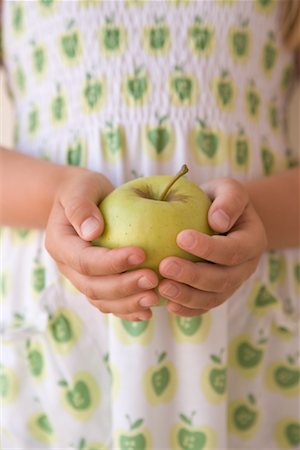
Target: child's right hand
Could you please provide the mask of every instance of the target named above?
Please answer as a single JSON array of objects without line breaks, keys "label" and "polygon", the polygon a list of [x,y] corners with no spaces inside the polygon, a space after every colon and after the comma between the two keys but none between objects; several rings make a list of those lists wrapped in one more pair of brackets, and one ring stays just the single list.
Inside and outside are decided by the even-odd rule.
[{"label": "child's right hand", "polygon": [[150,319],[152,314],[150,307],[158,303],[158,298],[153,289],[158,285],[157,275],[150,269],[131,270],[137,265],[143,262],[145,255],[142,249],[135,247],[127,247],[116,249],[110,249],[92,246],[90,241],[100,235],[104,227],[103,219],[97,206],[106,195],[113,190],[113,186],[106,177],[100,174],[83,169],[73,171],[59,188],[50,214],[46,230],[46,249],[56,262],[60,270],[78,290],[82,292],[94,306],[104,313],[111,313],[123,319],[133,321]]}]

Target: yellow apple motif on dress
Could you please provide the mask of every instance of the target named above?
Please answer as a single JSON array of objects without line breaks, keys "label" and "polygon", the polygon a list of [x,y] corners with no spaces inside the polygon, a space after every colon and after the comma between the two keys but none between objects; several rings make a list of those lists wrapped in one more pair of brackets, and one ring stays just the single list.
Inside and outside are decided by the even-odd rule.
[{"label": "yellow apple motif on dress", "polygon": [[230,433],[237,435],[240,439],[248,440],[252,438],[255,434],[259,426],[261,418],[261,414],[256,404],[256,399],[253,394],[249,394],[246,399],[238,399],[234,400],[229,404],[228,413],[228,428]]},{"label": "yellow apple motif on dress", "polygon": [[262,317],[269,313],[271,309],[275,309],[279,307],[279,303],[278,299],[260,280],[256,280],[253,284],[252,290],[247,301],[247,305],[253,315],[257,317]]},{"label": "yellow apple motif on dress", "polygon": [[95,76],[90,73],[87,73],[83,86],[81,96],[82,109],[86,114],[90,114],[95,113],[99,111],[103,105],[106,99],[106,80],[101,76]]},{"label": "yellow apple motif on dress", "polygon": [[115,400],[118,395],[120,389],[120,385],[121,379],[118,368],[117,366],[111,363],[110,359],[110,355],[109,353],[105,353],[102,359],[105,366],[109,374],[111,383],[111,391],[112,399]]},{"label": "yellow apple motif on dress", "polygon": [[259,330],[259,337],[255,340],[248,334],[238,335],[232,339],[229,345],[229,365],[238,371],[245,378],[253,378],[259,374],[263,361],[267,342],[268,342],[267,338],[263,336],[263,330]]},{"label": "yellow apple motif on dress", "polygon": [[74,166],[86,167],[87,163],[87,145],[85,139],[77,135],[74,135],[72,139],[69,142],[66,149],[65,161],[67,165]]},{"label": "yellow apple motif on dress", "polygon": [[201,16],[196,16],[192,25],[188,28],[188,32],[187,37],[190,48],[193,53],[198,56],[209,56],[213,52],[215,44],[215,33],[213,27],[209,24],[205,23]]},{"label": "yellow apple motif on dress", "polygon": [[200,316],[193,317],[189,317],[177,316],[173,314],[169,314],[169,319],[173,335],[177,343],[197,343],[204,342],[208,335],[210,331],[211,327],[211,313],[210,311]]},{"label": "yellow apple motif on dress", "polygon": [[57,84],[56,89],[56,93],[52,99],[50,103],[50,113],[51,121],[53,126],[60,126],[64,124],[67,119],[68,114],[67,113],[67,109],[66,94],[61,88],[60,84]]},{"label": "yellow apple motif on dress", "polygon": [[99,404],[100,398],[100,389],[98,384],[92,375],[87,372],[82,371],[76,373],[73,378],[72,383],[68,383],[65,379],[59,380],[58,384],[62,389],[61,397],[64,408],[77,419],[81,421],[87,421],[91,416]]},{"label": "yellow apple motif on dress", "polygon": [[173,127],[170,123],[167,123],[168,117],[167,115],[161,116],[161,117],[156,113],[157,124],[143,126],[142,133],[142,147],[153,160],[163,162],[167,161],[171,159],[174,153],[175,147],[175,131]]},{"label": "yellow apple motif on dress", "polygon": [[261,66],[264,73],[268,78],[272,75],[275,65],[277,61],[278,53],[278,49],[276,43],[276,37],[274,32],[270,31],[268,34],[268,36],[264,45],[262,48],[261,59]]},{"label": "yellow apple motif on dress", "polygon": [[182,413],[179,415],[180,421],[179,423],[172,427],[170,435],[170,448],[174,450],[216,450],[216,438],[215,431],[211,427],[204,425],[194,425],[193,422],[194,416],[196,415],[196,411],[193,411],[190,416],[188,416]]},{"label": "yellow apple motif on dress", "polygon": [[40,125],[39,116],[39,110],[36,104],[32,104],[29,111],[28,115],[27,124],[27,131],[29,136],[31,137],[35,137]]},{"label": "yellow apple motif on dress", "polygon": [[33,438],[42,443],[49,444],[53,443],[56,439],[56,435],[47,415],[43,412],[39,412],[31,415],[28,421],[27,427],[30,434]]},{"label": "yellow apple motif on dress", "polygon": [[[104,444],[100,442],[88,442],[86,438],[82,437],[77,445],[72,445],[72,448],[74,448],[74,450],[109,450],[107,446]],[[94,0],[93,0],[94,2],[96,1]]]},{"label": "yellow apple motif on dress", "polygon": [[151,341],[153,334],[153,320],[143,321],[129,321],[117,318],[118,317],[112,316],[111,320],[117,336],[122,343],[126,345],[130,345],[138,343],[140,345],[147,345]]},{"label": "yellow apple motif on dress", "polygon": [[216,100],[216,102],[220,110],[230,112],[234,110],[235,106],[235,102],[237,94],[236,88],[232,79],[228,71],[223,69],[220,75],[212,80],[211,88]]},{"label": "yellow apple motif on dress", "polygon": [[34,342],[29,339],[26,342],[26,356],[30,372],[35,381],[38,383],[44,378],[46,372],[45,361],[44,350],[42,344],[39,342]]},{"label": "yellow apple motif on dress", "polygon": [[276,1],[274,0],[254,0],[255,4],[255,7],[257,11],[262,13],[269,14],[272,12],[276,3]]},{"label": "yellow apple motif on dress", "polygon": [[[271,331],[273,335],[278,337],[279,339],[284,341],[288,341],[294,338],[297,331],[297,329],[293,327],[290,327],[284,324],[278,323],[274,320],[271,327]],[[297,312],[294,304],[289,297],[284,300],[284,312],[287,317],[289,317],[292,323],[296,323],[297,319]]]},{"label": "yellow apple motif on dress", "polygon": [[125,28],[121,25],[114,22],[113,15],[105,18],[105,24],[100,28],[99,35],[99,40],[101,52],[106,56],[110,57],[111,56],[121,55],[126,48],[127,42],[127,33]]},{"label": "yellow apple motif on dress", "polygon": [[164,55],[167,53],[170,47],[171,40],[170,39],[170,31],[168,26],[165,21],[165,17],[156,17],[153,25],[145,27],[143,32],[143,36],[142,40],[144,49],[150,54],[155,56]]},{"label": "yellow apple motif on dress", "polygon": [[113,122],[107,121],[105,126],[100,132],[100,136],[102,151],[104,157],[107,162],[113,163],[120,159],[124,159],[126,154],[126,139],[125,130],[122,126],[113,124]]},{"label": "yellow apple motif on dress", "polygon": [[38,80],[41,80],[45,74],[47,66],[47,54],[46,47],[41,43],[37,43],[34,41],[31,42],[32,48],[32,68],[35,75]]},{"label": "yellow apple motif on dress", "polygon": [[196,120],[197,124],[191,131],[190,136],[189,143],[193,153],[194,158],[199,164],[204,165],[216,165],[220,164],[225,160],[226,152],[223,150],[227,148],[227,141],[224,133],[220,130],[210,127],[205,120],[198,118]]},{"label": "yellow apple motif on dress", "polygon": [[10,403],[14,401],[18,395],[20,390],[20,384],[17,375],[14,370],[1,364],[0,365],[0,399],[3,404]]},{"label": "yellow apple motif on dress", "polygon": [[182,66],[175,66],[174,70],[169,77],[169,82],[168,84],[170,100],[174,105],[179,107],[184,106],[191,106],[195,104],[197,100],[199,92],[198,82],[194,74],[185,73]]},{"label": "yellow apple motif on dress", "polygon": [[298,361],[300,352],[299,351],[294,355],[288,355],[286,360],[273,361],[267,368],[265,376],[265,384],[267,388],[282,395],[290,397],[300,396],[300,367]]},{"label": "yellow apple motif on dress", "polygon": [[268,257],[268,277],[269,281],[272,286],[277,286],[281,284],[285,281],[287,270],[285,257],[283,253],[280,253],[273,250],[269,252]]},{"label": "yellow apple motif on dress", "polygon": [[285,450],[295,449],[299,448],[300,444],[300,423],[299,418],[293,417],[286,417],[278,421],[274,429],[275,431],[274,435],[276,442],[280,449]]},{"label": "yellow apple motif on dress", "polygon": [[38,4],[40,13],[41,15],[46,16],[52,14],[55,10],[57,6],[58,2],[57,0],[38,0]]},{"label": "yellow apple motif on dress", "polygon": [[147,101],[150,94],[150,80],[148,75],[143,65],[135,68],[133,73],[129,74],[123,79],[122,86],[122,93],[125,100],[128,106],[135,107],[140,107],[145,105]]},{"label": "yellow apple motif on dress", "polygon": [[73,347],[79,339],[81,332],[82,327],[81,322],[78,316],[70,309],[64,307],[60,307],[56,309],[55,313],[49,315],[48,330],[48,335],[50,339],[50,342],[54,350],[55,351],[62,354],[66,354],[71,351]]},{"label": "yellow apple motif on dress", "polygon": [[248,19],[244,20],[241,20],[239,26],[233,26],[229,28],[228,37],[228,42],[231,55],[235,63],[244,63],[248,61],[251,49],[252,41],[250,32],[249,27],[249,20]]},{"label": "yellow apple motif on dress", "polygon": [[240,172],[247,173],[249,170],[251,162],[251,145],[249,137],[245,133],[244,129],[239,124],[238,129],[238,133],[229,135],[229,143],[228,141],[230,161],[232,169],[236,172]]},{"label": "yellow apple motif on dress", "polygon": [[261,105],[261,97],[259,92],[256,87],[255,82],[252,78],[246,87],[244,97],[245,104],[245,108],[248,118],[254,121],[258,121],[260,117]]},{"label": "yellow apple motif on dress", "polygon": [[157,365],[149,367],[145,374],[144,374],[142,382],[145,394],[147,399],[151,405],[157,405],[161,403],[166,403],[172,400],[175,394],[177,385],[177,377],[176,370],[174,366],[171,361],[167,360],[167,352],[163,352],[157,355]]},{"label": "yellow apple motif on dress", "polygon": [[75,23],[72,19],[67,25],[65,32],[59,36],[58,43],[59,50],[63,61],[67,66],[71,66],[76,65],[79,61],[82,54],[82,38],[79,29],[75,28]]},{"label": "yellow apple motif on dress", "polygon": [[118,450],[129,450],[133,449],[138,450],[155,450],[152,446],[152,437],[150,431],[145,427],[141,427],[144,423],[144,419],[140,418],[132,422],[132,421],[129,415],[126,415],[129,425],[128,429],[120,429],[116,431],[115,440]]},{"label": "yellow apple motif on dress", "polygon": [[216,355],[213,354],[209,356],[212,362],[209,364],[202,370],[200,379],[201,389],[208,401],[208,402],[216,404],[221,402],[225,400],[227,394],[226,390],[227,382],[227,371],[226,367],[222,362],[222,355],[225,350],[221,349],[220,354]]},{"label": "yellow apple motif on dress", "polygon": [[295,292],[298,294],[300,294],[300,260],[295,260],[293,266],[294,282]]}]

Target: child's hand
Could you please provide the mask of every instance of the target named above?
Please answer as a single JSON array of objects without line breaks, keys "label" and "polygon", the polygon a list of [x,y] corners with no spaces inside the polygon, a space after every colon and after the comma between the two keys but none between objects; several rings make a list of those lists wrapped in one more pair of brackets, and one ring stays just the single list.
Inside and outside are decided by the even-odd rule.
[{"label": "child's hand", "polygon": [[113,188],[110,182],[102,175],[85,170],[80,170],[68,178],[59,190],[48,221],[46,232],[46,248],[57,264],[60,270],[72,283],[80,291],[85,294],[91,303],[104,313],[112,313],[126,320],[147,320],[152,316],[149,307],[157,303],[159,299],[152,289],[158,285],[157,275],[149,269],[142,269],[126,272],[142,262],[145,258],[144,252],[140,248],[130,247],[111,250],[90,245],[90,241],[100,235],[103,230],[103,219],[97,206],[100,202]]},{"label": "child's hand", "polygon": [[165,279],[159,284],[159,293],[169,300],[166,308],[178,315],[190,317],[202,314],[221,304],[233,294],[237,289],[255,270],[261,255],[265,251],[267,244],[266,234],[262,222],[251,204],[246,189],[238,182],[232,179],[224,178],[207,183],[203,188],[213,200],[208,217],[210,225],[215,231],[227,234],[210,236],[191,230],[185,230],[178,234],[177,243],[180,247],[190,253],[199,256],[208,262],[195,263],[176,257],[165,258],[160,265],[160,272]]}]

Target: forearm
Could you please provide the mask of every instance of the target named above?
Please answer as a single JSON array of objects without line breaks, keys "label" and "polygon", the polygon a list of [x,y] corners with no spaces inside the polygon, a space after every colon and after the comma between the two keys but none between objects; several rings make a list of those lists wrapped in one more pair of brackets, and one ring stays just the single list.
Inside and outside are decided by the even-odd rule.
[{"label": "forearm", "polygon": [[269,249],[278,249],[282,248],[295,247],[300,245],[300,168],[293,168],[282,173],[244,183],[249,194],[252,202],[264,225],[267,235]]},{"label": "forearm", "polygon": [[82,169],[52,163],[25,155],[18,152],[0,148],[0,224],[5,225],[21,227],[38,228],[44,228],[47,222],[50,211],[59,185],[72,173]]}]

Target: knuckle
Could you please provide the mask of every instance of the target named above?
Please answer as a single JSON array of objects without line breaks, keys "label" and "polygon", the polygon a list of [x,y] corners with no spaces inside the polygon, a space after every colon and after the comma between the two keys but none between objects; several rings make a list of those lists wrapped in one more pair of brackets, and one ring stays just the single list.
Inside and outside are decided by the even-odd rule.
[{"label": "knuckle", "polygon": [[67,217],[71,222],[75,219],[79,212],[81,212],[82,208],[82,203],[83,199],[79,196],[74,196],[76,197],[72,197],[69,201],[64,207],[65,213]]},{"label": "knuckle", "polygon": [[81,290],[85,296],[89,299],[93,300],[97,300],[97,297],[93,287],[92,287],[91,283],[87,282],[85,282]]},{"label": "knuckle", "polygon": [[228,265],[233,266],[235,266],[241,264],[244,258],[243,259],[243,255],[240,249],[236,248],[237,249],[232,250],[231,254],[229,256],[228,261]]}]

